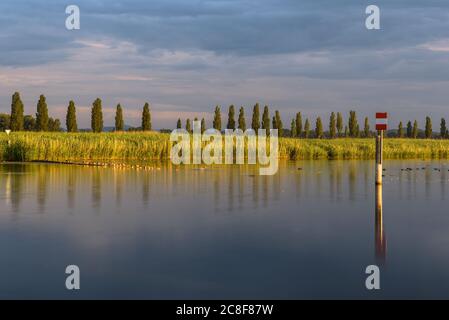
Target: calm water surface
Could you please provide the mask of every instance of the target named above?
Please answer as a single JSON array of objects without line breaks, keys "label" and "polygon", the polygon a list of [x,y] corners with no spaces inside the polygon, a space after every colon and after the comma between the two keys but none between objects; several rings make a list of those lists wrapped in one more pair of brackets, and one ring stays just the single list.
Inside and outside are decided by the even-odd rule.
[{"label": "calm water surface", "polygon": [[[228,166],[200,168],[190,167],[174,167],[169,164],[158,164],[159,170],[150,171],[43,164],[0,164],[0,198],[2,203],[0,218],[0,298],[158,298],[162,299],[209,298],[287,298],[449,298],[449,162],[401,161],[387,161],[383,191],[377,195],[384,207],[377,208],[373,161],[310,161],[281,163],[279,173],[271,177],[258,176],[255,167]],[[381,267],[381,291],[370,292],[365,289],[365,267],[375,263]],[[65,289],[65,266],[77,264],[81,270],[81,290],[74,292]]]}]

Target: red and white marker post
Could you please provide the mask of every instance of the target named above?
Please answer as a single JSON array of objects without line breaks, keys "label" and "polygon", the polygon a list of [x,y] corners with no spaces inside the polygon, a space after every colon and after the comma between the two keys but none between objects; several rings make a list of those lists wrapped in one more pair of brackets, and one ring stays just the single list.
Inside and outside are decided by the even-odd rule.
[{"label": "red and white marker post", "polygon": [[387,122],[388,116],[386,112],[382,112],[384,113],[376,113],[376,128],[377,132],[376,143],[376,185],[381,185],[382,183],[382,163],[383,157],[382,153],[383,149],[383,132],[388,129],[387,128]]}]

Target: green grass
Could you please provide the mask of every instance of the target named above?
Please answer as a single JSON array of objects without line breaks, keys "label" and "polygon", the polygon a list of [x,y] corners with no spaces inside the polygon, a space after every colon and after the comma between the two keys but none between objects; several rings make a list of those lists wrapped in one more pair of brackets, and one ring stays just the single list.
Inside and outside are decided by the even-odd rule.
[{"label": "green grass", "polygon": [[[158,133],[103,133],[99,134],[91,133],[48,133],[23,132],[19,133],[12,133],[9,137],[4,133],[0,133],[0,161],[53,161],[60,162],[99,161],[134,160],[143,161],[168,159],[170,151],[169,135]],[[375,139],[338,139],[330,140],[281,138],[279,142],[280,157],[290,159],[375,159]],[[384,158],[391,159],[449,159],[449,140],[399,139],[385,139],[384,148]]]}]

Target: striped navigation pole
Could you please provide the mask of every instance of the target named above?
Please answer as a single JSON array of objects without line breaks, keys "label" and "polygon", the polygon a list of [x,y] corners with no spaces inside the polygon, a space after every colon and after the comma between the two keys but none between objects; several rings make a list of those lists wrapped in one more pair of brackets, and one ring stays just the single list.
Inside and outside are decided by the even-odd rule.
[{"label": "striped navigation pole", "polygon": [[376,113],[376,128],[377,132],[376,143],[376,176],[375,181],[376,185],[382,185],[382,164],[383,138],[383,134],[386,129],[387,131],[387,114],[386,112],[384,113]]}]

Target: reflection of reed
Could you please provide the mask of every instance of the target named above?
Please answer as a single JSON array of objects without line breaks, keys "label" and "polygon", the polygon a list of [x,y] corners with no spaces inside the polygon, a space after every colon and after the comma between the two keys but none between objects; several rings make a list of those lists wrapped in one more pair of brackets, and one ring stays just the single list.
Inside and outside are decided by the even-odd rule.
[{"label": "reflection of reed", "polygon": [[426,199],[430,199],[431,193],[431,172],[429,167],[426,171],[425,169],[425,193]]},{"label": "reflection of reed", "polygon": [[150,198],[150,190],[151,183],[150,178],[150,174],[145,172],[143,175],[142,180],[142,201],[145,207],[147,206]]},{"label": "reflection of reed", "polygon": [[447,182],[446,174],[446,170],[442,170],[442,174],[440,182],[441,182],[441,200],[445,200],[446,196],[446,180]]},{"label": "reflection of reed", "polygon": [[356,189],[356,179],[357,177],[356,172],[355,163],[351,161],[349,165],[349,173],[348,177],[349,189],[349,200],[353,201],[354,199],[355,201]]},{"label": "reflection of reed", "polygon": [[100,173],[100,169],[96,168],[93,168],[92,177],[92,205],[95,209],[99,209],[101,205],[101,197],[102,197],[101,193],[102,183],[101,185],[102,179],[102,177]]},{"label": "reflection of reed", "polygon": [[76,180],[76,173],[73,167],[72,167],[70,168],[69,169],[68,180],[67,193],[67,197],[68,207],[71,209],[73,209],[75,204],[75,200]]},{"label": "reflection of reed", "polygon": [[335,169],[334,162],[330,162],[328,163],[329,179],[329,193],[331,198],[334,199],[336,198],[335,185]]},{"label": "reflection of reed", "polygon": [[238,175],[238,207],[240,211],[243,207],[244,195],[245,191],[244,178],[245,178],[242,170],[239,170]]},{"label": "reflection of reed", "polygon": [[220,199],[220,182],[221,184],[220,175],[220,170],[214,170],[213,176],[213,181],[214,199],[215,211],[219,211]]},{"label": "reflection of reed", "polygon": [[50,168],[50,167],[43,166],[39,166],[37,169],[38,173],[37,174],[37,195],[38,211],[41,215],[45,213],[45,208],[47,197],[47,191]]},{"label": "reflection of reed", "polygon": [[364,198],[367,200],[369,196],[369,185],[370,169],[366,164],[364,167],[363,165],[364,181]]},{"label": "reflection of reed", "polygon": [[[18,175],[20,176],[15,175],[17,176],[12,176],[10,180],[9,181],[10,198],[11,202],[12,210],[15,214],[20,212],[20,205],[22,200],[23,194],[23,181],[22,176]],[[23,170],[23,166],[19,165],[14,165],[14,171],[22,172],[19,170]]]},{"label": "reflection of reed", "polygon": [[263,206],[265,209],[268,205],[269,192],[268,187],[268,178],[269,177],[266,176],[262,177],[262,191],[263,189],[262,196]]},{"label": "reflection of reed", "polygon": [[[112,172],[114,177],[115,191],[116,195],[115,200],[117,207],[121,208],[122,196],[122,186],[124,182],[123,181],[123,174],[116,171],[116,170]],[[143,183],[145,187],[145,180]]]},{"label": "reflection of reed", "polygon": [[232,212],[234,208],[234,170],[229,170],[228,177],[229,177],[228,186],[228,211]]},{"label": "reflection of reed", "polygon": [[336,170],[336,185],[337,199],[338,201],[342,200],[342,169],[340,163],[339,164]]},{"label": "reflection of reed", "polygon": [[376,193],[375,200],[376,198],[375,209],[375,251],[376,259],[381,263],[385,261],[386,257],[386,240],[383,222],[383,204],[382,185],[376,185]]}]

